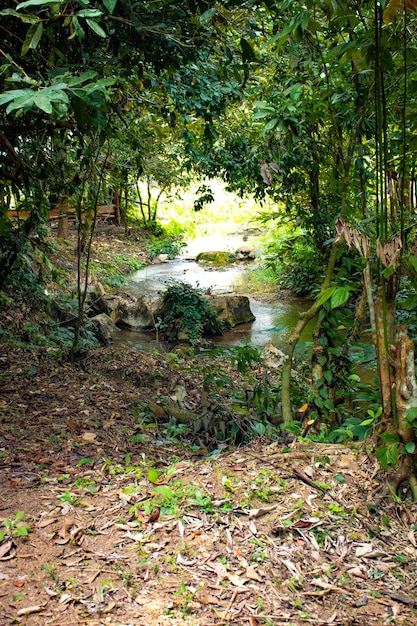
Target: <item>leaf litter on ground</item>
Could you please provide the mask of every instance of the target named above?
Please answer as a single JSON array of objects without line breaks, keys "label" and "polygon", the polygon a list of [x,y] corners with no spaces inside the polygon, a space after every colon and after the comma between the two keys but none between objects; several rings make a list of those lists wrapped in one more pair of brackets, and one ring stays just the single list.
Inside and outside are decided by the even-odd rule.
[{"label": "leaf litter on ground", "polygon": [[[200,410],[201,377],[191,364],[179,374],[160,356],[136,352],[99,349],[79,364],[56,363],[29,349],[9,349],[4,345],[2,364],[10,374],[2,378],[0,449],[0,532],[10,520],[0,547],[0,624],[16,623],[29,624],[147,625],[296,624],[417,624],[417,598],[415,581],[417,504],[395,502],[383,494],[383,478],[374,459],[363,450],[346,446],[295,442],[289,446],[263,438],[212,455],[203,445],[197,450],[159,436],[157,414],[154,429],[138,429],[136,417],[144,403],[177,393],[186,394],[192,411]],[[25,524],[29,533],[20,537],[18,528]]]}]

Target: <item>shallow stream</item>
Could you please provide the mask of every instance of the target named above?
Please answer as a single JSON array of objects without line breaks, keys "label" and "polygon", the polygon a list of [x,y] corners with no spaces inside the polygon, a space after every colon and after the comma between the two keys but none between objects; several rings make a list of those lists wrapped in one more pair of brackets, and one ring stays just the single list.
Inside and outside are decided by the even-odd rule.
[{"label": "shallow stream", "polygon": [[[154,294],[165,290],[171,280],[182,280],[194,286],[205,290],[210,289],[212,293],[233,293],[233,282],[244,273],[248,266],[245,262],[223,269],[214,269],[205,267],[190,259],[182,258],[155,265],[150,265],[130,275],[127,286],[132,295]],[[215,345],[231,346],[246,342],[250,342],[261,347],[271,340],[277,347],[282,346],[298,320],[300,312],[305,310],[310,306],[307,300],[286,297],[272,302],[263,302],[250,297],[250,307],[256,318],[254,322],[248,324],[240,325],[234,329],[226,331],[224,335],[213,339]],[[119,341],[132,343],[143,349],[162,348],[166,347],[163,342],[159,341],[154,332],[136,332],[123,330],[120,334]],[[307,327],[304,340],[309,337],[309,331]]]},{"label": "shallow stream", "polygon": [[[193,259],[179,258],[169,262],[148,266],[134,273],[129,277],[127,288],[133,295],[154,294],[165,290],[171,280],[183,280],[194,286],[205,290],[210,289],[212,293],[233,293],[233,282],[248,269],[248,264],[244,262],[222,269],[213,269],[199,264]],[[250,307],[256,318],[252,323],[245,324],[224,332],[222,336],[211,338],[211,343],[217,346],[230,347],[249,342],[261,348],[270,341],[277,347],[282,347],[299,318],[299,314],[309,308],[310,304],[308,300],[297,298],[288,298],[287,294],[281,298],[268,303],[250,297]],[[135,331],[121,330],[115,342],[129,345],[137,349],[148,351],[155,349],[164,352],[171,350],[170,345],[160,339],[154,331]],[[375,375],[374,350],[365,336],[361,343],[351,347],[350,353],[356,363],[355,373],[359,374],[363,382],[372,383]],[[296,349],[299,356],[303,353],[311,353],[311,338],[314,325],[314,319],[305,329]]]}]

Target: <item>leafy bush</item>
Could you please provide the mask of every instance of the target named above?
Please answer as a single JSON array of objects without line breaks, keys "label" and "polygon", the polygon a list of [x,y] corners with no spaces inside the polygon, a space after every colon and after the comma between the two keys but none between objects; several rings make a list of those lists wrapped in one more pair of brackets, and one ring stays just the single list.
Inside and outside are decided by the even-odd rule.
[{"label": "leafy bush", "polygon": [[266,249],[266,255],[264,261],[265,267],[273,270],[279,282],[284,286],[298,295],[306,295],[317,289],[322,280],[325,266],[325,259],[323,254],[317,249],[306,235],[299,234],[297,235],[290,235],[269,243]]},{"label": "leafy bush", "polygon": [[170,237],[166,237],[160,240],[155,238],[148,246],[148,252],[152,259],[162,254],[167,254],[169,259],[173,259],[180,254],[182,250],[186,247],[186,243]]},{"label": "leafy bush", "polygon": [[195,345],[201,342],[203,336],[221,334],[223,326],[217,315],[204,295],[202,290],[193,287],[185,282],[173,281],[163,296],[164,312],[158,323],[158,328],[167,340],[172,341],[185,340]]}]

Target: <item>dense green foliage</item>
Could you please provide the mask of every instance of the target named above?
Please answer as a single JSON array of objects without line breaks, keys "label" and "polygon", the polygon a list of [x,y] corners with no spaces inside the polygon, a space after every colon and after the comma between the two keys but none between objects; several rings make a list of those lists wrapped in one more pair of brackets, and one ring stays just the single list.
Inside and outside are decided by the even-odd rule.
[{"label": "dense green foliage", "polygon": [[202,290],[192,287],[189,283],[173,281],[163,295],[164,312],[158,323],[158,330],[170,341],[182,340],[194,345],[201,343],[204,336],[221,334],[223,326],[216,313]]},{"label": "dense green foliage", "polygon": [[161,255],[167,255],[168,259],[173,259],[180,254],[182,250],[186,247],[186,243],[179,240],[175,237],[164,236],[166,237],[155,237],[150,243],[148,247],[148,251],[152,259]]},{"label": "dense green foliage", "polygon": [[322,281],[324,273],[325,255],[319,252],[313,242],[306,236],[302,234],[292,234],[278,238],[273,238],[266,245],[263,263],[266,268],[270,268],[274,272],[276,281],[298,295],[306,295],[317,291]]}]

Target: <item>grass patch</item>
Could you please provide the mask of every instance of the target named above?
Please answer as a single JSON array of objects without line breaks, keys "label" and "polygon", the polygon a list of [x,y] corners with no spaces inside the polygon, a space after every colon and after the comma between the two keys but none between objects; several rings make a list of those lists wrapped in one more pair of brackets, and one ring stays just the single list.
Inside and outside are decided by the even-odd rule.
[{"label": "grass patch", "polygon": [[272,297],[280,293],[281,287],[278,282],[275,274],[271,268],[266,268],[258,265],[257,267],[251,268],[242,273],[233,283],[233,289],[238,292],[244,292],[250,295],[255,296]]}]

